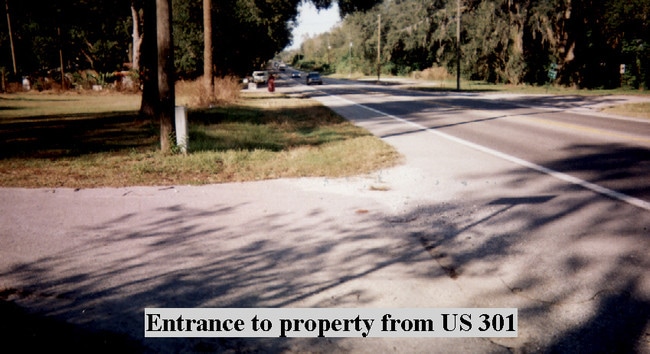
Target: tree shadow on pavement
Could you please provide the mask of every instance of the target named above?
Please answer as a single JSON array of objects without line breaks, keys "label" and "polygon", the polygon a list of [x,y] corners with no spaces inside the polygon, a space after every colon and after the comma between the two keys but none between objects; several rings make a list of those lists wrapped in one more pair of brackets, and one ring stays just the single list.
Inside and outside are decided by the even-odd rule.
[{"label": "tree shadow on pavement", "polygon": [[[227,222],[218,222],[231,217],[237,207],[221,206],[205,210],[174,205],[153,211],[155,217],[129,213],[104,223],[79,230],[71,230],[69,237],[76,240],[69,247],[26,263],[17,264],[1,273],[0,277],[11,281],[14,285],[4,291],[2,299],[40,314],[42,321],[51,318],[76,324],[79,328],[122,335],[126,333],[143,343],[143,347],[173,352],[227,350],[276,352],[286,350],[289,341],[258,339],[142,339],[144,307],[291,307],[309,303],[321,293],[334,292],[321,306],[363,306],[373,301],[373,294],[362,288],[352,287],[341,292],[333,291],[364,277],[400,264],[405,264],[412,269],[407,276],[421,276],[429,271],[418,263],[427,262],[419,245],[403,240],[395,241],[384,235],[374,222],[362,221],[363,227],[345,225],[315,209],[303,216],[313,221],[295,224],[289,215],[274,213],[259,219],[242,220],[240,227],[229,227]],[[363,219],[365,214],[350,211],[351,217]]]},{"label": "tree shadow on pavement", "polygon": [[[520,307],[520,328],[529,321],[544,324],[547,335],[541,346],[523,342],[523,347],[533,351],[559,353],[621,353],[644,352],[650,350],[650,305],[648,289],[648,273],[650,266],[647,256],[650,252],[648,211],[581,187],[556,180],[550,184],[546,175],[521,167],[495,173],[466,176],[475,183],[485,183],[497,179],[506,179],[502,186],[514,196],[490,200],[485,191],[486,205],[509,204],[508,199],[519,200],[519,190],[530,190],[532,185],[543,196],[554,196],[540,200],[539,206],[526,203],[532,197],[522,197],[525,203],[508,207],[492,214],[496,218],[483,220],[483,225],[490,223],[502,226],[502,237],[517,237],[518,241],[506,243],[508,260],[517,271],[501,273],[501,280],[511,293],[531,300],[528,306]],[[575,145],[567,148],[570,158],[535,162],[540,165],[648,201],[649,183],[646,177],[650,170],[644,157],[649,153],[645,148],[610,145]],[[483,296],[498,299],[501,295],[497,292],[485,292]],[[466,256],[458,255],[459,259],[476,260],[478,255]],[[516,233],[509,232],[507,225],[517,223]],[[467,197],[477,201],[476,194]],[[540,332],[537,338],[543,338],[544,332]],[[492,240],[500,234],[494,232]],[[458,267],[469,267],[461,263]]]},{"label": "tree shadow on pavement", "polygon": [[0,330],[3,334],[3,342],[7,344],[6,350],[24,353],[39,353],[48,352],[58,349],[71,353],[139,353],[145,351],[139,341],[124,334],[108,331],[95,331],[51,317],[29,312],[12,302],[1,300],[11,295],[6,292],[0,293],[0,313],[2,313],[2,320],[0,324]]},{"label": "tree shadow on pavement", "polygon": [[637,284],[630,284],[629,290],[623,289],[614,293],[602,292],[594,296],[599,303],[599,307],[595,316],[581,326],[565,333],[546,349],[550,353],[630,353],[641,352],[642,349],[637,347],[639,339],[645,337],[646,343],[650,334],[646,332],[650,315],[650,303],[636,299],[631,295]]},{"label": "tree shadow on pavement", "polygon": [[[293,339],[143,338],[144,307],[410,307],[418,296],[418,306],[447,307],[518,307],[521,338],[494,340],[487,344],[492,351],[528,350],[558,352],[597,348],[591,342],[613,349],[637,348],[647,322],[649,305],[635,281],[647,273],[648,240],[637,233],[644,221],[632,221],[628,208],[604,203],[601,197],[576,198],[543,187],[539,194],[519,194],[513,187],[511,195],[475,195],[467,201],[447,202],[418,206],[397,214],[348,207],[332,213],[314,204],[291,211],[263,210],[257,204],[219,205],[203,208],[177,204],[131,212],[64,232],[70,244],[58,245],[45,254],[0,271],[5,287],[0,297],[16,323],[46,323],[34,330],[36,338],[48,339],[53,328],[63,338],[50,346],[82,351],[89,346],[127,352],[223,352],[350,351],[349,341],[335,338]],[[445,295],[424,297],[432,289],[447,289]],[[565,319],[561,313],[581,310],[579,318]],[[15,336],[6,343],[19,345],[26,336]],[[472,293],[457,292],[458,288],[479,289]],[[580,224],[571,227],[571,218],[580,218]],[[616,338],[615,344],[605,344],[606,338]],[[599,247],[610,247],[605,255]],[[450,282],[459,286],[443,288]]]}]

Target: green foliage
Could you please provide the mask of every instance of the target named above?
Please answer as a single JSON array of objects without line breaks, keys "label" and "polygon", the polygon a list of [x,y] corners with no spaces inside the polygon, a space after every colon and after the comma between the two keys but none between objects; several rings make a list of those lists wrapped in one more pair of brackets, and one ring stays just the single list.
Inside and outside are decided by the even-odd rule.
[{"label": "green foliage", "polygon": [[[94,1],[89,0],[69,1],[51,1],[47,2],[32,0],[9,0],[7,3],[11,20],[17,67],[22,74],[31,74],[60,67],[60,52],[63,56],[65,66],[72,69],[93,69],[101,71],[110,71],[120,68],[122,63],[128,62],[128,46],[130,42],[130,34],[126,29],[126,23],[130,15],[130,0],[116,0]],[[3,36],[1,40],[2,54],[0,64],[11,67],[8,38]],[[8,33],[7,22],[2,20],[0,31]]]},{"label": "green foliage", "polygon": [[[542,84],[548,82],[547,69],[552,62],[559,65],[556,82],[569,86],[612,88],[622,84],[635,88],[650,88],[650,2],[646,0],[612,0],[601,2],[590,0],[461,0],[461,67],[464,78],[514,84],[525,83]],[[293,64],[308,63],[310,68],[331,69],[346,73],[356,72],[375,74],[377,62],[378,15],[381,15],[381,67],[383,73],[403,75],[433,67],[444,67],[450,72],[456,72],[456,0],[362,0],[337,0],[344,23],[330,32],[305,41]],[[62,53],[66,71],[91,70],[111,73],[130,61],[132,50],[132,32],[131,3],[142,11],[143,0],[64,1],[8,0],[19,77],[34,74],[55,76]],[[299,0],[216,0],[212,3],[214,62],[217,75],[244,74],[263,65],[291,41],[291,30],[295,23]],[[202,0],[173,0],[175,67],[179,77],[191,79],[202,75],[203,46]],[[0,67],[12,68],[7,22],[0,23]],[[319,8],[330,7],[334,0],[310,0]],[[623,76],[618,72],[621,64],[627,65]]]},{"label": "green foliage", "polygon": [[[49,72],[61,66],[60,55],[62,55],[66,72],[91,69],[100,72],[109,72],[120,69],[131,60],[133,48],[133,21],[131,11],[132,4],[142,15],[145,0],[81,0],[73,1],[7,0],[15,49],[18,75],[30,75],[47,76]],[[249,73],[264,64],[291,41],[291,31],[295,23],[299,0],[212,0],[212,7],[214,64],[218,75]],[[180,78],[195,78],[203,74],[203,0],[172,0],[175,69]],[[0,21],[0,66],[12,68],[7,21]],[[342,14],[365,10],[375,4],[378,0],[340,0]],[[332,0],[313,0],[314,4],[320,8],[330,7]]]},{"label": "green foliage", "polygon": [[[461,0],[461,70],[464,78],[514,84],[524,83],[543,84],[548,81],[547,70],[551,63],[559,64],[557,82],[568,86],[613,88],[621,84],[620,64],[626,64],[626,72],[622,79],[624,84],[637,88],[650,87],[650,51],[650,2],[646,0],[614,0],[599,2],[588,0]],[[381,14],[381,55],[383,72],[402,75],[432,67],[446,67],[449,72],[456,72],[456,22],[457,0],[413,0],[391,1],[385,0],[382,4],[346,16],[342,25],[325,34],[307,40],[301,49],[305,61],[324,62],[323,49],[329,42],[330,48],[329,63],[343,73],[353,70],[371,73],[376,68],[378,24],[377,15]],[[354,43],[350,58],[349,43]]]},{"label": "green foliage", "polygon": [[194,78],[202,75],[203,69],[203,25],[202,0],[175,0],[172,2],[173,10],[173,35],[175,51],[174,60],[175,67],[180,78]]}]

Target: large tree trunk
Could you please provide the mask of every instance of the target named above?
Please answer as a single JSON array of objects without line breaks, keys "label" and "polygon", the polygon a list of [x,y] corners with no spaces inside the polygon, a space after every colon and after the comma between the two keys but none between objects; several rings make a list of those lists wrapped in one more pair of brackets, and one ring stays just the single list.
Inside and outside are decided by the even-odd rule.
[{"label": "large tree trunk", "polygon": [[141,24],[139,11],[136,6],[134,1],[132,1],[131,6],[132,19],[133,23],[132,40],[132,48],[131,69],[139,72],[140,64],[140,59],[141,47],[143,38],[140,29]]},{"label": "large tree trunk", "polygon": [[174,66],[173,51],[172,28],[172,21],[171,0],[156,0],[157,27],[157,70],[158,92],[158,104],[156,108],[156,112],[160,122],[160,134],[161,150],[166,153],[171,151],[171,139],[174,128],[174,107],[175,103],[174,80]]},{"label": "large tree trunk", "polygon": [[203,9],[204,31],[204,79],[207,92],[208,92],[211,99],[214,94],[214,84],[213,61],[212,29],[212,11],[211,0],[203,0]]},{"label": "large tree trunk", "polygon": [[171,151],[171,139],[174,128],[174,104],[175,106],[173,48],[172,33],[171,0],[156,0],[154,1],[145,1],[144,16],[144,35],[143,39],[142,68],[143,91],[140,112],[141,116],[154,122],[158,120],[160,124],[160,142],[161,150],[166,153]]},{"label": "large tree trunk", "polygon": [[156,3],[153,1],[144,1],[144,19],[143,24],[144,30],[141,57],[141,80],[143,87],[140,115],[141,119],[154,122],[156,115],[156,111],[155,107],[158,99],[157,61],[157,40],[156,42],[157,32]]}]

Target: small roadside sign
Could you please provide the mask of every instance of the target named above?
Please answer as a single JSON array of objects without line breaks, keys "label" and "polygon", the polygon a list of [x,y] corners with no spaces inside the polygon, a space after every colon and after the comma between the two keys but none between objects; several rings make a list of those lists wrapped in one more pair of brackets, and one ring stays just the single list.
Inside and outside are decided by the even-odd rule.
[{"label": "small roadside sign", "polygon": [[552,63],[550,66],[550,67],[547,74],[549,79],[554,80],[556,79],[557,75],[558,64]]}]

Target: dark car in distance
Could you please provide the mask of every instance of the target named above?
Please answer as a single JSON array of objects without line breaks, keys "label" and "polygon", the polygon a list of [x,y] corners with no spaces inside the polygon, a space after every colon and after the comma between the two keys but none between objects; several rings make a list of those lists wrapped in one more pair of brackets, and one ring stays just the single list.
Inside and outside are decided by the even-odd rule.
[{"label": "dark car in distance", "polygon": [[311,72],[307,75],[306,79],[306,83],[307,85],[316,84],[322,85],[323,83],[322,79],[319,73],[317,72]]}]

